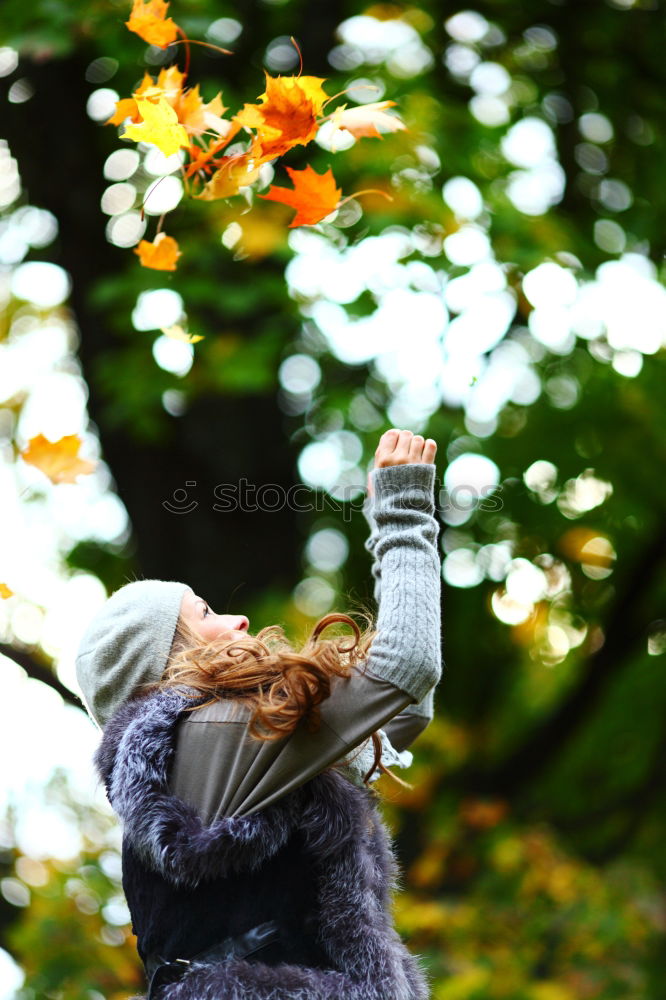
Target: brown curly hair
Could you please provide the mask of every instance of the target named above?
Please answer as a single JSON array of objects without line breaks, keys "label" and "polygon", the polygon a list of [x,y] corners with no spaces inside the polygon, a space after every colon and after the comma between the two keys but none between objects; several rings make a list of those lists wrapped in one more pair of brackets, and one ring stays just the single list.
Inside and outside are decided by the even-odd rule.
[{"label": "brown curly hair", "polygon": [[[328,613],[317,622],[299,650],[294,649],[280,624],[263,627],[257,634],[231,640],[222,638],[206,641],[179,616],[170,653],[159,687],[185,687],[184,694],[198,702],[185,711],[195,711],[226,697],[245,704],[251,711],[249,733],[258,740],[275,740],[290,735],[302,719],[309,732],[316,732],[320,724],[320,705],[330,694],[333,677],[349,677],[355,668],[365,669],[369,650],[376,633],[372,616],[362,610],[363,630],[347,613]],[[375,753],[373,765],[363,779],[366,784],[377,768],[405,787],[412,787],[395,775],[381,763],[381,739],[376,731],[372,736]],[[353,636],[336,634],[322,639],[322,633],[335,623],[351,627]]]}]

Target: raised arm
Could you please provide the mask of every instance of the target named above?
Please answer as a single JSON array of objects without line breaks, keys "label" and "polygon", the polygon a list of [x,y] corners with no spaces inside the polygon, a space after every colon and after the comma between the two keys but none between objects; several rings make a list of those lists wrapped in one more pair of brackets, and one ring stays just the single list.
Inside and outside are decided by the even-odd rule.
[{"label": "raised arm", "polygon": [[[418,704],[410,704],[401,712],[383,726],[393,746],[399,751],[407,748],[422,733],[434,716],[434,695],[435,687],[433,686]],[[364,546],[371,556],[371,574],[373,578],[373,590],[375,602],[379,605],[381,598],[381,562],[377,555],[376,549],[379,533],[374,513],[375,501],[371,472],[368,477],[368,490],[362,508],[369,530]]]},{"label": "raised arm", "polygon": [[434,509],[435,465],[422,463],[377,468],[372,471],[376,533],[374,544],[373,574],[381,589],[377,622],[378,635],[373,644],[368,670],[374,676],[387,680],[411,694],[414,702],[420,702],[439,679],[441,671],[440,607],[441,603],[440,562],[437,538],[439,528]]}]

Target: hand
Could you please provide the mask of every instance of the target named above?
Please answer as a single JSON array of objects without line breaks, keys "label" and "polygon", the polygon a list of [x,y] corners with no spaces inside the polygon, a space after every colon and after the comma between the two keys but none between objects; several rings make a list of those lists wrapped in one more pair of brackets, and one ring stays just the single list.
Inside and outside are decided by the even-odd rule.
[{"label": "hand", "polygon": [[[435,459],[437,448],[436,442],[431,438],[426,439],[421,435],[415,435],[412,431],[393,428],[384,433],[381,437],[375,453],[374,468],[381,468],[395,465],[417,463],[432,464]],[[372,496],[371,469],[368,474],[367,491],[369,496]]]}]

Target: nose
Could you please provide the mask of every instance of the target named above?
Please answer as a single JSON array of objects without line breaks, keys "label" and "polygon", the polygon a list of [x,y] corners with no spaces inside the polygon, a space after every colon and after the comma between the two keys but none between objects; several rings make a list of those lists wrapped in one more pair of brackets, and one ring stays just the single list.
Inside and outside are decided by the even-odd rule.
[{"label": "nose", "polygon": [[238,630],[247,630],[249,626],[249,619],[245,616],[241,616],[238,626],[237,625]]}]

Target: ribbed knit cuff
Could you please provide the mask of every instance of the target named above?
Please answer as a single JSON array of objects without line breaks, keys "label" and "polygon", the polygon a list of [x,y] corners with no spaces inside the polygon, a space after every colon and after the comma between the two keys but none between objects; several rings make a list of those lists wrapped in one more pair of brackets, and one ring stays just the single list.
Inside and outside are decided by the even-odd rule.
[{"label": "ribbed knit cuff", "polygon": [[435,464],[421,463],[411,463],[407,464],[373,469],[371,474],[374,496],[371,508],[375,518],[386,511],[404,509],[416,509],[434,516],[434,489],[436,470]]}]

